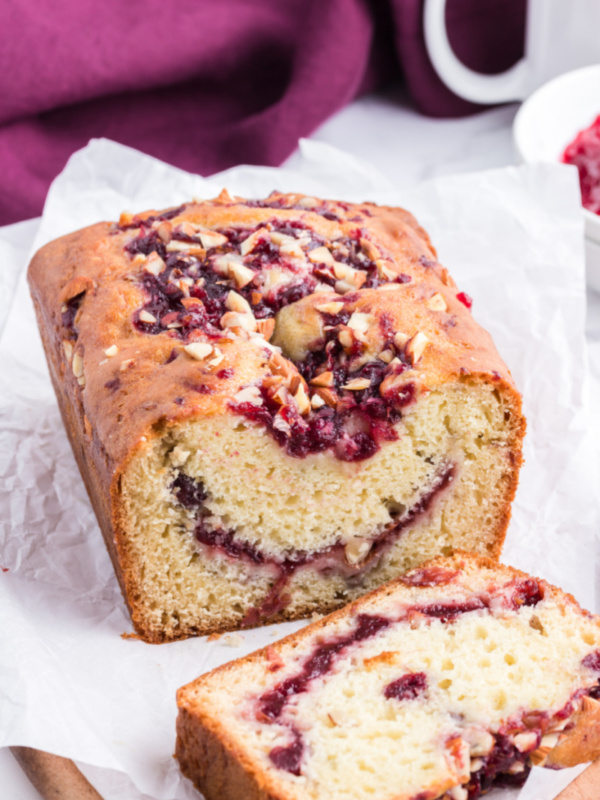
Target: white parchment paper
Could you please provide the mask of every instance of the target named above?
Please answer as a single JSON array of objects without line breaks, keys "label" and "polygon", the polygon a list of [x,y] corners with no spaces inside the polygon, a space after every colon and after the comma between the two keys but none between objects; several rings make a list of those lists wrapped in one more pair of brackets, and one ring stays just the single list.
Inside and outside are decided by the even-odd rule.
[{"label": "white parchment paper", "polygon": [[[599,516],[595,501],[596,461],[588,424],[583,235],[576,170],[558,165],[540,165],[440,178],[402,194],[368,165],[327,145],[303,141],[300,171],[239,167],[208,180],[182,172],[131,149],[100,139],[74,155],[51,188],[32,251],[57,236],[102,219],[117,219],[120,212],[167,207],[194,197],[213,197],[223,186],[246,197],[263,197],[274,188],[358,201],[368,200],[409,207],[430,233],[442,260],[462,289],[474,297],[473,315],[491,332],[522,393],[529,425],[523,470],[504,555],[507,562],[548,579],[573,592],[584,606],[596,610],[594,574]],[[200,638],[157,647],[119,637],[131,628],[104,544],[64,432],[50,384],[23,273],[16,281],[23,263],[15,263],[12,228],[0,230],[0,532],[0,745],[28,745],[128,774],[140,791],[159,800],[181,800],[198,796],[180,776],[174,758],[175,690],[201,673],[302,626],[297,622],[243,633],[244,644],[236,649]],[[575,774],[535,770],[520,796],[522,800],[550,800]],[[519,792],[498,790],[496,798],[516,798]]]}]

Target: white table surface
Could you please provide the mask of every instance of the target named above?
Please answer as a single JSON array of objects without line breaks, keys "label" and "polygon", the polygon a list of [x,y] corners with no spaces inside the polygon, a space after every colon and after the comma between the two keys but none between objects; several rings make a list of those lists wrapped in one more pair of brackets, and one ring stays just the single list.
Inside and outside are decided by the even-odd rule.
[{"label": "white table surface", "polygon": [[[433,120],[422,116],[415,111],[401,90],[384,94],[370,95],[353,103],[324,124],[311,138],[334,145],[372,163],[401,187],[411,186],[428,178],[448,173],[465,172],[516,164],[512,140],[512,124],[518,105],[510,105],[461,120]],[[587,339],[589,347],[591,374],[592,407],[600,408],[600,294],[589,289],[588,296]],[[141,795],[125,775],[80,764],[80,768],[106,800],[152,800],[146,795]],[[8,749],[0,749],[0,797],[12,800],[39,800],[39,795],[31,786]],[[11,226],[11,238],[25,268],[31,242],[37,228],[37,219]],[[595,438],[600,452],[600,414],[591,433]],[[293,168],[297,157],[295,153],[286,164]]]}]

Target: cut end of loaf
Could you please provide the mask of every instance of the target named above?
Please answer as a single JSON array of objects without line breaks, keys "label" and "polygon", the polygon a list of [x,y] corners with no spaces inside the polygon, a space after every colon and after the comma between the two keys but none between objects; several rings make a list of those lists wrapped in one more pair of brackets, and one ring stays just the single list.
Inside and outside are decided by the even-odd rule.
[{"label": "cut end of loaf", "polygon": [[136,609],[138,624],[147,639],[174,638],[255,624],[271,619],[294,618],[338,607],[434,555],[458,547],[498,557],[515,488],[515,463],[521,429],[519,410],[511,405],[512,398],[485,384],[478,386],[455,384],[428,393],[410,408],[396,428],[397,440],[385,443],[372,458],[356,463],[344,463],[327,451],[301,459],[288,456],[260,426],[235,415],[179,423],[142,447],[122,477],[123,520],[128,561],[136,571],[131,579],[140,587]]}]

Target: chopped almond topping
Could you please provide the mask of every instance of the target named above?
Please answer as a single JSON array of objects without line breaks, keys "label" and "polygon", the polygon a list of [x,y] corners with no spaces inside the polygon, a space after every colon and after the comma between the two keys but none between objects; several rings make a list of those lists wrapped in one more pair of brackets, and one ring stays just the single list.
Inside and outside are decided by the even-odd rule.
[{"label": "chopped almond topping", "polygon": [[334,386],[334,376],[332,371],[326,371],[317,375],[311,379],[310,384],[317,387],[324,387],[328,388]]},{"label": "chopped almond topping", "polygon": [[429,341],[428,337],[423,332],[417,332],[409,341],[406,345],[405,351],[407,356],[411,359],[413,366],[420,360]]},{"label": "chopped almond topping", "polygon": [[252,313],[245,313],[232,311],[228,311],[221,317],[220,322],[222,328],[238,328],[249,333],[257,330],[257,322]]},{"label": "chopped almond topping", "polygon": [[223,188],[217,198],[216,197],[214,203],[232,203],[235,201],[233,196],[229,192],[226,188]]},{"label": "chopped almond topping", "polygon": [[338,335],[338,339],[340,343],[346,349],[351,348],[354,342],[354,338],[351,330],[347,328],[343,328]]},{"label": "chopped almond topping", "polygon": [[325,402],[323,398],[319,395],[315,393],[311,398],[311,404],[312,408],[316,410],[324,406]]},{"label": "chopped almond topping", "polygon": [[208,361],[208,364],[213,367],[217,366],[223,361],[225,357],[218,347],[215,347],[214,350],[215,354],[214,358]]},{"label": "chopped almond topping", "polygon": [[369,388],[371,384],[370,380],[366,378],[354,378],[356,379],[351,379],[348,383],[344,384],[342,388],[352,391],[360,391]]},{"label": "chopped almond topping", "polygon": [[355,311],[349,319],[347,324],[349,328],[361,333],[366,333],[371,325],[373,324],[373,315]]},{"label": "chopped almond topping", "polygon": [[538,740],[538,734],[534,731],[526,731],[518,734],[514,736],[513,741],[514,745],[519,752],[524,753],[535,748]]},{"label": "chopped almond topping", "polygon": [[321,397],[326,404],[331,407],[336,407],[339,398],[335,392],[328,388],[318,388],[315,393],[317,396]]},{"label": "chopped almond topping", "polygon": [[120,214],[119,221],[119,226],[124,227],[129,226],[133,222],[134,216],[131,212],[124,211]]},{"label": "chopped almond topping", "polygon": [[308,414],[311,409],[311,404],[308,396],[306,392],[304,384],[300,382],[296,391],[294,394],[294,398],[296,401],[299,410],[302,415]]},{"label": "chopped almond topping", "polygon": [[256,324],[258,333],[262,335],[267,341],[271,339],[275,326],[275,318],[269,318],[267,319],[257,320]]},{"label": "chopped almond topping", "polygon": [[256,273],[251,269],[230,259],[227,265],[229,276],[235,281],[237,288],[242,288],[249,284],[255,277]]},{"label": "chopped almond topping", "polygon": [[213,352],[213,346],[204,342],[195,342],[184,346],[184,351],[193,358],[197,360],[203,360]]},{"label": "chopped almond topping", "polygon": [[379,276],[384,278],[392,282],[397,276],[397,274],[394,270],[389,263],[382,259],[376,259],[375,262],[378,272]]},{"label": "chopped almond topping", "polygon": [[243,388],[234,395],[234,400],[238,403],[249,403],[253,405],[259,406],[263,404],[263,401],[261,396],[259,387],[255,386],[249,386]]},{"label": "chopped almond topping", "polygon": [[323,246],[312,249],[308,253],[308,258],[311,262],[316,263],[320,263],[333,265],[335,263],[333,256],[327,247]]},{"label": "chopped almond topping", "polygon": [[70,361],[73,355],[73,344],[67,340],[63,340],[63,347],[66,360]]},{"label": "chopped almond topping", "polygon": [[344,307],[344,303],[337,301],[330,302],[317,305],[316,308],[320,312],[335,316],[340,313]]},{"label": "chopped almond topping", "polygon": [[225,306],[231,311],[239,312],[239,313],[252,315],[252,310],[250,305],[246,299],[241,295],[234,291],[230,291],[225,300]]},{"label": "chopped almond topping", "polygon": [[217,232],[205,230],[198,233],[203,247],[206,250],[225,245],[228,241],[227,237]]},{"label": "chopped almond topping", "polygon": [[394,355],[393,351],[388,349],[383,351],[379,353],[378,358],[385,363],[389,364],[393,359]]},{"label": "chopped almond topping", "polygon": [[293,258],[298,258],[305,259],[305,254],[299,241],[290,236],[290,241],[283,242],[280,246],[280,252],[284,257]]},{"label": "chopped almond topping", "polygon": [[263,296],[260,292],[252,291],[251,294],[251,301],[252,305],[256,305],[261,302]]},{"label": "chopped almond topping", "polygon": [[408,335],[400,331],[397,331],[394,336],[394,344],[399,351],[407,344],[411,337]]},{"label": "chopped almond topping", "polygon": [[157,320],[155,316],[147,311],[142,309],[139,314],[139,319],[141,322],[153,324],[157,322]]},{"label": "chopped almond topping", "polygon": [[437,293],[430,297],[426,304],[431,310],[438,311],[447,311],[447,305],[445,299],[441,293]]},{"label": "chopped almond topping", "polygon": [[104,351],[104,354],[109,357],[113,357],[114,356],[118,353],[118,349],[117,345],[113,344]]},{"label": "chopped almond topping", "polygon": [[356,291],[357,287],[345,280],[338,280],[335,284],[335,290],[338,294],[342,294],[342,295],[346,294],[350,292]]},{"label": "chopped almond topping", "polygon": [[120,365],[120,371],[124,371],[128,368],[134,363],[134,359],[133,358],[129,358],[122,361]]},{"label": "chopped almond topping", "polygon": [[367,256],[370,260],[376,262],[376,260],[380,258],[380,254],[379,250],[372,242],[365,238],[360,238],[360,245],[363,251]]},{"label": "chopped almond topping", "polygon": [[166,220],[162,220],[156,227],[157,233],[160,239],[167,244],[171,241],[172,237],[172,224]]},{"label": "chopped almond topping", "polygon": [[156,276],[162,273],[166,268],[165,262],[163,260],[156,252],[152,252],[144,261],[143,267],[145,271]]},{"label": "chopped almond topping", "polygon": [[245,256],[253,250],[260,241],[270,238],[270,233],[268,229],[262,226],[249,236],[241,243],[240,250],[242,256]]}]

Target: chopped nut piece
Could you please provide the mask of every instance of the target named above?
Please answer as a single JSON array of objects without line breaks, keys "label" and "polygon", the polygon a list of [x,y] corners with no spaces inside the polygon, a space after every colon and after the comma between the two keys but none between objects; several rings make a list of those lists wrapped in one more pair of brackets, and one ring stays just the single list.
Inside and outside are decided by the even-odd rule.
[{"label": "chopped nut piece", "polygon": [[343,295],[356,290],[357,287],[345,280],[337,280],[334,287],[336,292]]},{"label": "chopped nut piece", "polygon": [[379,250],[372,242],[365,238],[360,238],[360,245],[363,251],[367,256],[370,260],[376,262],[376,260],[380,258],[380,254]]},{"label": "chopped nut piece", "polygon": [[525,766],[521,761],[516,761],[508,768],[507,772],[512,775],[521,773],[525,770]]},{"label": "chopped nut piece", "polygon": [[379,353],[378,358],[385,363],[389,364],[393,359],[394,355],[393,351],[388,349],[383,351]]},{"label": "chopped nut piece", "polygon": [[318,387],[332,387],[334,384],[334,376],[332,371],[326,371],[314,376],[310,381],[310,385]]},{"label": "chopped nut piece", "polygon": [[184,346],[184,351],[193,358],[197,360],[202,360],[204,359],[213,352],[213,346],[204,342],[195,342]]},{"label": "chopped nut piece", "polygon": [[302,415],[308,414],[311,409],[311,404],[308,396],[306,392],[304,384],[300,382],[294,395],[299,410]]},{"label": "chopped nut piece", "polygon": [[85,378],[83,375],[77,378],[77,380],[78,384],[83,388],[84,388],[86,383]]},{"label": "chopped nut piece", "polygon": [[290,274],[278,269],[268,269],[263,274],[263,292],[266,294],[278,285],[291,282],[292,278]]},{"label": "chopped nut piece", "polygon": [[257,329],[258,333],[262,335],[267,341],[271,338],[275,327],[275,318],[269,318],[267,319],[257,320]]},{"label": "chopped nut piece", "polygon": [[65,356],[68,361],[70,361],[73,355],[73,344],[69,341],[64,339],[63,344],[63,348]]},{"label": "chopped nut piece", "polygon": [[351,330],[347,328],[343,328],[338,335],[338,339],[340,343],[346,349],[351,348],[355,340]]},{"label": "chopped nut piece", "polygon": [[297,203],[300,207],[305,208],[312,208],[320,206],[320,201],[313,197],[306,196],[299,199]]},{"label": "chopped nut piece", "polygon": [[124,227],[128,226],[133,222],[134,216],[131,212],[124,211],[120,214],[119,221],[119,226]]},{"label": "chopped nut piece", "polygon": [[441,293],[437,293],[430,297],[426,304],[431,310],[438,311],[447,311],[447,306],[446,301]]},{"label": "chopped nut piece", "polygon": [[261,227],[249,236],[241,243],[240,250],[242,256],[245,256],[253,250],[260,241],[270,238],[270,233],[267,228]]},{"label": "chopped nut piece", "polygon": [[394,344],[397,349],[400,350],[405,346],[410,339],[410,336],[402,332],[399,331],[394,334]]},{"label": "chopped nut piece", "polygon": [[231,311],[227,311],[220,319],[220,323],[223,328],[239,328],[244,331],[248,332],[257,330],[257,322],[252,313],[244,313]]},{"label": "chopped nut piece", "polygon": [[323,246],[312,249],[308,253],[308,258],[312,263],[335,264],[334,259],[331,253],[327,247]]},{"label": "chopped nut piece", "polygon": [[222,204],[234,202],[234,198],[225,187],[223,189],[215,200],[216,203],[222,203]]},{"label": "chopped nut piece", "polygon": [[316,308],[320,312],[335,316],[343,310],[344,306],[344,302],[335,301],[330,302],[317,305]]},{"label": "chopped nut piece", "polygon": [[165,262],[163,260],[156,252],[152,252],[144,261],[143,267],[145,271],[156,276],[162,273],[166,268]]},{"label": "chopped nut piece", "polygon": [[82,377],[84,373],[84,364],[82,355],[79,353],[75,353],[73,357],[72,366],[72,370],[75,377],[78,378]]},{"label": "chopped nut piece", "polygon": [[172,237],[172,224],[166,220],[162,220],[156,227],[157,233],[160,239],[167,244],[171,241]]},{"label": "chopped nut piece", "polygon": [[513,741],[514,745],[519,752],[524,753],[535,748],[538,742],[538,734],[534,731],[528,731],[515,735]]},{"label": "chopped nut piece", "polygon": [[382,259],[376,259],[375,262],[379,276],[384,278],[390,281],[394,281],[397,276],[397,274],[392,268],[389,263]]},{"label": "chopped nut piece", "polygon": [[349,328],[361,333],[366,333],[373,322],[373,318],[371,314],[358,312],[354,312],[349,319],[347,324]]},{"label": "chopped nut piece", "polygon": [[256,274],[253,270],[245,266],[234,261],[230,260],[227,265],[229,275],[235,282],[238,288],[242,288],[252,282]]},{"label": "chopped nut piece", "polygon": [[115,356],[118,352],[118,347],[114,344],[113,344],[104,351],[104,354],[109,357],[111,357]]},{"label": "chopped nut piece", "polygon": [[354,565],[358,563],[364,559],[370,551],[373,543],[361,537],[356,536],[350,539],[345,546],[345,557],[349,564]]},{"label": "chopped nut piece", "polygon": [[246,299],[241,295],[234,291],[229,291],[225,300],[225,305],[229,310],[245,314],[252,314],[252,310],[250,305]]},{"label": "chopped nut piece", "polygon": [[141,322],[153,324],[157,322],[157,320],[155,316],[147,311],[142,309],[139,314],[139,319]]},{"label": "chopped nut piece", "polygon": [[297,241],[294,237],[287,234],[284,234],[278,231],[272,231],[270,234],[271,241],[278,246],[288,243]]},{"label": "chopped nut piece", "polygon": [[318,409],[324,406],[325,402],[321,396],[315,393],[311,398],[311,405],[314,410]]},{"label": "chopped nut piece", "polygon": [[208,362],[209,365],[215,367],[219,365],[223,361],[225,357],[218,347],[214,347],[215,357]]},{"label": "chopped nut piece", "polygon": [[370,380],[366,378],[356,378],[349,381],[349,382],[342,386],[344,389],[352,391],[360,391],[369,388],[371,384]]},{"label": "chopped nut piece", "polygon": [[470,745],[470,756],[486,756],[492,751],[495,741],[493,736],[487,731],[475,728],[470,728],[466,734],[466,737]]},{"label": "chopped nut piece", "polygon": [[390,291],[395,290],[401,287],[402,285],[403,284],[391,283],[384,283],[377,287],[377,291]]},{"label": "chopped nut piece", "polygon": [[249,403],[253,405],[259,406],[263,404],[263,402],[260,391],[259,386],[248,386],[237,392],[234,396],[234,400],[238,403]]},{"label": "chopped nut piece", "polygon": [[200,231],[199,236],[202,246],[206,250],[225,245],[228,241],[228,238],[222,234],[212,231]]},{"label": "chopped nut piece", "polygon": [[409,341],[406,345],[405,352],[407,356],[411,359],[413,366],[420,360],[429,341],[428,337],[423,332],[417,332]]},{"label": "chopped nut piece", "polygon": [[315,393],[317,396],[321,397],[326,404],[331,407],[336,407],[339,399],[336,393],[331,390],[331,389],[323,387],[324,388],[318,388]]},{"label": "chopped nut piece", "polygon": [[134,363],[134,359],[133,358],[129,358],[122,361],[120,365],[120,371],[124,371]]},{"label": "chopped nut piece", "polygon": [[263,295],[259,292],[252,291],[251,294],[251,301],[252,305],[256,305],[261,302]]}]

